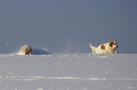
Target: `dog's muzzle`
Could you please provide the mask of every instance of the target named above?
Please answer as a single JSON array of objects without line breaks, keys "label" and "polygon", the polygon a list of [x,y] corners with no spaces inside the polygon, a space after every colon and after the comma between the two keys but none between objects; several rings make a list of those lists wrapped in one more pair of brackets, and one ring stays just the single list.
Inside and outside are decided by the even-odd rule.
[{"label": "dog's muzzle", "polygon": [[25,55],[29,55],[29,52],[27,51],[26,50]]}]

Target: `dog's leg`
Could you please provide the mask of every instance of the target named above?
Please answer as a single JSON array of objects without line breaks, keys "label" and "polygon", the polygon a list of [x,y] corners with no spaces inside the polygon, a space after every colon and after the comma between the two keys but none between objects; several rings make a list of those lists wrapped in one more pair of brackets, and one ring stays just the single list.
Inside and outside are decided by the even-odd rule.
[{"label": "dog's leg", "polygon": [[115,50],[115,54],[119,53],[118,52],[118,50]]}]

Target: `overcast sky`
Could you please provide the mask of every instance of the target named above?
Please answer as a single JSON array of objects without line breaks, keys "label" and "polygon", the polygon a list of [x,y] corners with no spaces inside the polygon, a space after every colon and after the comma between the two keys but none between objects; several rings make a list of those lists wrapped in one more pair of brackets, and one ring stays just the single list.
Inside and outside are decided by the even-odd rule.
[{"label": "overcast sky", "polygon": [[114,40],[120,45],[118,49],[120,53],[137,53],[137,0],[1,0],[0,3],[0,54],[10,53],[14,52],[19,49],[22,45],[27,44],[31,46],[47,48],[51,53],[89,53],[92,51],[89,47],[90,42],[95,46]]}]

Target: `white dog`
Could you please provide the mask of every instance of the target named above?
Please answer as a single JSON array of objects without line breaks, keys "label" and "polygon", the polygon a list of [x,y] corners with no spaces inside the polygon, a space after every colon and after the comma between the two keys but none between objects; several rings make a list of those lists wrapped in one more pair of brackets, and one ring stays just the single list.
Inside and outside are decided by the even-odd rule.
[{"label": "white dog", "polygon": [[40,55],[45,54],[49,54],[49,53],[48,49],[44,48],[33,47],[28,45],[24,45],[21,49],[18,54],[21,55],[31,55],[42,54]]},{"label": "white dog", "polygon": [[24,45],[21,50],[22,54],[25,55],[29,55],[33,54],[33,52],[30,46],[26,45]]},{"label": "white dog", "polygon": [[112,40],[113,41],[107,42],[109,43],[102,44],[97,47],[95,47],[90,43],[89,45],[93,52],[95,52],[97,54],[113,54],[113,53],[117,54],[119,52],[117,50],[118,46],[117,42]]}]

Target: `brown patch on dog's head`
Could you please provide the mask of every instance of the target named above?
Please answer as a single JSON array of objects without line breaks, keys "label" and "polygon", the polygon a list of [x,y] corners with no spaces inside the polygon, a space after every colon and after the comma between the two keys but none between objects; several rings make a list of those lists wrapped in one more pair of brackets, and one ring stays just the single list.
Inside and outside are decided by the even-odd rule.
[{"label": "brown patch on dog's head", "polygon": [[114,48],[118,48],[118,46],[116,42],[117,41],[113,41],[113,40],[109,42],[109,46],[112,47],[115,45],[117,46]]},{"label": "brown patch on dog's head", "polygon": [[113,47],[114,43],[113,40],[109,42],[109,46]]},{"label": "brown patch on dog's head", "polygon": [[101,45],[101,49],[104,50],[105,50],[105,46],[103,45]]}]

